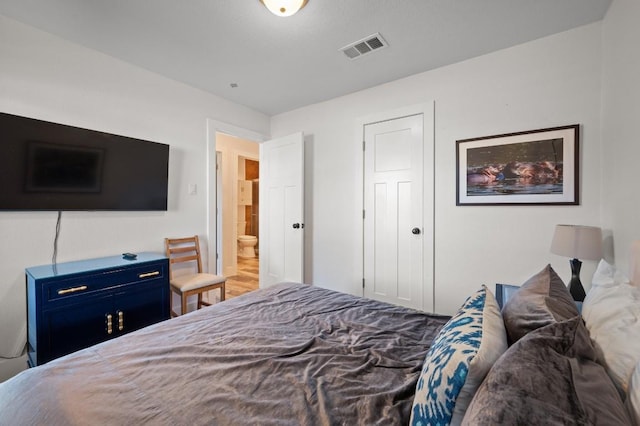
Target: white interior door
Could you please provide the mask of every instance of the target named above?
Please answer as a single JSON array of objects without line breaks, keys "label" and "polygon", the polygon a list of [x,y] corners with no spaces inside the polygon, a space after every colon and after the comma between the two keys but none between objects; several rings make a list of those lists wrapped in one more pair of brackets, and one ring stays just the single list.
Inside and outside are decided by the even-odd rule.
[{"label": "white interior door", "polygon": [[261,202],[259,242],[260,246],[260,287],[266,287],[284,281],[303,282],[303,271],[304,255],[303,251],[304,243],[304,145],[303,132],[264,142],[260,147],[260,198]]},{"label": "white interior door", "polygon": [[216,267],[215,271],[221,275],[223,270],[222,266],[223,250],[222,211],[223,211],[222,196],[222,153],[216,150],[216,194],[214,198],[216,203],[215,215],[216,231],[216,242],[215,259]]},{"label": "white interior door", "polygon": [[423,310],[423,278],[424,270],[423,259],[424,220],[423,137],[423,114],[364,125],[364,296],[371,298]]}]

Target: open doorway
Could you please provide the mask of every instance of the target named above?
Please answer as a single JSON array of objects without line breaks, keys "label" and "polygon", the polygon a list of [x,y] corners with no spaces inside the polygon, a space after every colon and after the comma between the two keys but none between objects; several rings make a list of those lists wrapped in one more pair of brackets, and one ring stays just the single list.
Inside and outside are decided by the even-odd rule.
[{"label": "open doorway", "polygon": [[227,283],[227,292],[231,298],[259,288],[259,195],[259,161],[257,157],[238,156],[238,214],[237,239],[238,243],[237,250],[237,274],[228,278]]},{"label": "open doorway", "polygon": [[237,137],[221,132],[215,132],[218,185],[216,199],[218,222],[218,269],[227,277],[226,288],[226,298],[232,298],[259,288],[259,189],[259,144],[254,141]]},{"label": "open doorway", "polygon": [[[227,277],[227,297],[232,297],[245,290],[235,290],[233,277],[238,276],[238,234],[238,211],[238,172],[239,166],[238,157],[259,161],[260,155],[260,143],[267,140],[267,136],[247,129],[207,118],[207,236],[209,250],[206,257],[208,270]],[[251,288],[260,286],[257,272]],[[226,181],[226,187],[222,184]]]}]

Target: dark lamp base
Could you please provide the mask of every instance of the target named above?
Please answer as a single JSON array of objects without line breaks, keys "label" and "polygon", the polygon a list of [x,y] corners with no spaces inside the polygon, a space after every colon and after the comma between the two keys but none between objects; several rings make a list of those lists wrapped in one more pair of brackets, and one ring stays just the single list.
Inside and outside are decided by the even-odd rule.
[{"label": "dark lamp base", "polygon": [[579,275],[582,263],[579,259],[571,259],[570,261],[572,276],[569,285],[569,291],[575,301],[584,301],[586,294],[584,289],[581,283]]}]

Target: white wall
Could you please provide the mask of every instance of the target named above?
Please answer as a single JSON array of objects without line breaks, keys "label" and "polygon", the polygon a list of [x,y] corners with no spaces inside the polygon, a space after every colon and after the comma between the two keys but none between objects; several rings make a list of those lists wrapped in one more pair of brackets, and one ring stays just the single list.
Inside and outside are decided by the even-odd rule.
[{"label": "white wall", "polygon": [[638,177],[638,162],[640,158],[640,135],[638,123],[640,116],[640,56],[638,52],[638,42],[640,38],[640,1],[614,0],[603,22],[603,100],[602,139],[603,173],[603,207],[604,226],[613,236],[613,259],[618,267],[625,273],[628,268],[628,252],[632,240],[640,239],[640,221],[637,214],[640,209],[640,192],[637,187]]},{"label": "white wall", "polygon": [[[601,219],[600,113],[601,23],[596,23],[563,33],[356,93],[272,117],[271,128],[273,138],[304,130],[307,143],[307,210],[312,215],[304,220],[312,225],[305,229],[311,250],[305,261],[306,280],[321,286],[361,295],[362,241],[361,228],[362,152],[355,125],[359,117],[435,100],[435,304],[437,313],[453,313],[469,294],[483,283],[492,287],[495,282],[519,284],[550,262],[566,281],[571,276],[567,259],[548,253],[555,224],[564,223],[599,225]],[[557,206],[455,207],[455,141],[460,139],[572,124],[581,123],[582,140],[581,153],[581,206]],[[582,275],[586,284],[596,265],[585,261]]]},{"label": "white wall", "polygon": [[[162,251],[164,236],[204,235],[206,231],[206,118],[212,118],[264,134],[269,134],[269,118],[262,114],[71,43],[0,16],[0,111],[20,115],[170,144],[169,207],[168,212],[63,212],[58,254],[58,262],[116,254],[124,252]],[[26,309],[24,267],[51,263],[56,212],[0,212],[0,342],[0,357],[12,357],[20,353],[25,337]],[[0,362],[0,382],[11,374],[8,364]],[[187,184],[197,183],[198,194],[187,195]]]}]

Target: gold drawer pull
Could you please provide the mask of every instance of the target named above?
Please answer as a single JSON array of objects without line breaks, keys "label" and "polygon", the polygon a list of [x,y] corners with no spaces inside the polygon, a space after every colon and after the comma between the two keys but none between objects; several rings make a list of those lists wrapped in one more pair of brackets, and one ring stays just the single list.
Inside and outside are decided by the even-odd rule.
[{"label": "gold drawer pull", "polygon": [[76,292],[81,291],[87,290],[88,287],[86,285],[82,285],[82,286],[75,287],[66,289],[58,290],[57,294],[60,295],[62,295]]},{"label": "gold drawer pull", "polygon": [[145,278],[155,276],[161,275],[159,271],[155,271],[153,272],[139,274],[139,278]]},{"label": "gold drawer pull", "polygon": [[112,334],[113,330],[112,325],[112,316],[111,314],[107,314],[106,317],[106,330],[109,335]]},{"label": "gold drawer pull", "polygon": [[118,330],[121,331],[124,329],[124,321],[123,314],[122,310],[117,312],[118,316]]}]

